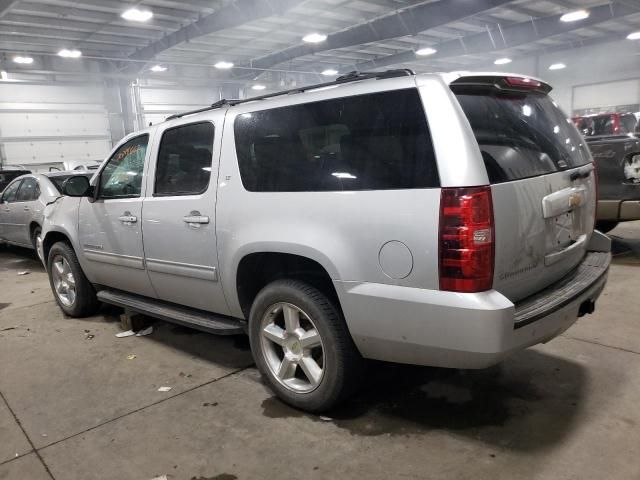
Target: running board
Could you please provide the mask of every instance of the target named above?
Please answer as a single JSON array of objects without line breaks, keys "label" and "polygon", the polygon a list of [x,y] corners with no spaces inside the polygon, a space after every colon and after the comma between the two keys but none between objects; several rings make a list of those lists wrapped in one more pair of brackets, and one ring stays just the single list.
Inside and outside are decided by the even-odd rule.
[{"label": "running board", "polygon": [[181,325],[217,335],[233,335],[246,333],[240,321],[236,319],[173,304],[159,300],[151,299],[118,291],[108,290],[102,290],[97,293],[98,301],[124,308],[137,313],[143,314],[169,322]]}]

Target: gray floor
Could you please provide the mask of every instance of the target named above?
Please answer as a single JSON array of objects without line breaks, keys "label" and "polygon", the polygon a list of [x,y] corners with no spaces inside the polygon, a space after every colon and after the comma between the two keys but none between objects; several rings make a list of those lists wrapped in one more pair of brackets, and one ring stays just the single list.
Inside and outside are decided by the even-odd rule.
[{"label": "gray floor", "polygon": [[[117,311],[105,309],[101,315],[83,321],[65,318],[52,300],[46,276],[30,252],[0,247],[0,479],[126,479],[147,480],[164,474],[169,479],[225,480],[259,478],[314,478],[599,479],[640,479],[640,222],[620,227],[614,231],[616,256],[607,287],[594,315],[585,317],[562,336],[543,346],[532,348],[487,371],[455,371],[377,364],[361,395],[326,418],[304,415],[283,405],[261,384],[243,338],[220,338],[160,323],[151,336],[117,339]],[[160,385],[173,387],[168,393],[158,392]]]}]

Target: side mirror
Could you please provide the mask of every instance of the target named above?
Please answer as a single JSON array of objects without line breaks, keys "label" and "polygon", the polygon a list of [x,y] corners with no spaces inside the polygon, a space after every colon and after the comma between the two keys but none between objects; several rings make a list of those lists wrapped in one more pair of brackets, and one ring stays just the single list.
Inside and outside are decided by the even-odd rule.
[{"label": "side mirror", "polygon": [[80,175],[71,177],[64,181],[62,186],[63,194],[67,196],[74,197],[87,197],[92,196],[93,190],[90,184],[89,179],[85,176]]}]

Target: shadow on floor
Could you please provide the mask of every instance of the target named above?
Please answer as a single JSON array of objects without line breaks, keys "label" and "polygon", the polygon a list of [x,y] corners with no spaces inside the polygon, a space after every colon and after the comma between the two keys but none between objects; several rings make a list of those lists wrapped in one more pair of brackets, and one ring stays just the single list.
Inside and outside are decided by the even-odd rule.
[{"label": "shadow on floor", "polygon": [[44,272],[45,270],[34,250],[18,247],[4,245],[0,244],[0,272],[15,271]]},{"label": "shadow on floor", "polygon": [[525,451],[543,449],[560,442],[573,428],[580,409],[588,379],[586,371],[578,364],[528,349],[499,366],[484,370],[453,370],[374,363],[363,389],[354,398],[323,417],[308,415],[287,406],[274,397],[263,401],[264,414],[271,418],[306,417],[313,421],[329,421],[356,436],[376,436],[380,435],[401,436],[425,434],[432,430],[442,430],[502,448]]},{"label": "shadow on floor", "polygon": [[610,235],[612,242],[612,246],[613,262],[617,264],[640,264],[640,238],[634,238],[626,236],[624,237],[616,235]]}]

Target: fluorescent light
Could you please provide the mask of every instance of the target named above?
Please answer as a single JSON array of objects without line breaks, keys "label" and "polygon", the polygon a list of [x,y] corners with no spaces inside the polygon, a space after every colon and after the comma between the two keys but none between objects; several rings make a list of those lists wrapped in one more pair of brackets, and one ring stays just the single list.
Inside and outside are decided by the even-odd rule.
[{"label": "fluorescent light", "polygon": [[165,72],[167,69],[167,67],[160,65],[156,65],[149,69],[153,72],[159,73],[160,72]]},{"label": "fluorescent light", "polygon": [[495,60],[494,63],[496,65],[503,65],[511,63],[513,61],[509,58],[505,58],[500,58]]},{"label": "fluorescent light", "polygon": [[324,70],[320,73],[324,76],[334,76],[338,74],[338,71],[334,69],[327,69],[325,70]]},{"label": "fluorescent light", "polygon": [[13,58],[13,60],[14,62],[20,64],[32,64],[34,60],[33,59],[32,57],[24,56],[17,56]]},{"label": "fluorescent light", "polygon": [[58,52],[58,56],[65,58],[78,58],[82,55],[81,51],[80,51],[76,49],[63,49]]},{"label": "fluorescent light", "polygon": [[547,68],[550,70],[560,70],[566,68],[566,65],[563,63],[556,63],[551,65]]},{"label": "fluorescent light", "polygon": [[422,48],[417,50],[415,53],[420,56],[426,56],[434,54],[438,51],[437,50],[429,47],[425,47],[427,48]]},{"label": "fluorescent light", "polygon": [[357,177],[347,172],[335,172],[331,173],[331,175],[337,178],[342,179],[356,179]]},{"label": "fluorescent light", "polygon": [[233,63],[224,61],[218,61],[214,66],[215,68],[220,69],[229,69],[233,67],[234,65]]},{"label": "fluorescent light", "polygon": [[565,14],[561,16],[560,20],[563,22],[572,22],[582,20],[588,18],[590,14],[589,11],[585,10],[579,10],[571,12]]},{"label": "fluorescent light", "polygon": [[256,84],[251,87],[254,90],[258,90],[258,91],[267,89],[265,85],[257,84]]},{"label": "fluorescent light", "polygon": [[630,40],[639,40],[640,38],[640,31],[636,32],[634,32],[629,34],[626,38]]},{"label": "fluorescent light", "polygon": [[306,35],[305,35],[302,40],[307,43],[319,43],[324,41],[327,39],[327,35],[318,33],[311,33]]},{"label": "fluorescent light", "polygon": [[153,17],[153,13],[148,10],[140,10],[136,8],[131,8],[122,13],[121,16],[122,18],[127,20],[141,22],[145,22],[149,20]]}]

